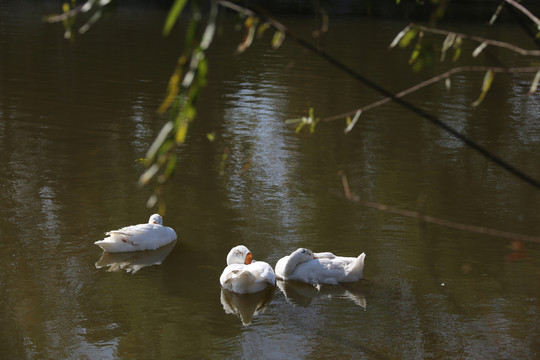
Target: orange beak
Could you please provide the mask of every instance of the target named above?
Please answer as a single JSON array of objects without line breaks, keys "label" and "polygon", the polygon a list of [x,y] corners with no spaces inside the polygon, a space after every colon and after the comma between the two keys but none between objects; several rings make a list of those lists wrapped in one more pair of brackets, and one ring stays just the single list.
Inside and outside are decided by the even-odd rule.
[{"label": "orange beak", "polygon": [[243,262],[247,265],[252,263],[252,255],[253,254],[249,253],[246,255],[245,262]]},{"label": "orange beak", "polygon": [[156,221],[153,221],[153,224],[156,224]]}]

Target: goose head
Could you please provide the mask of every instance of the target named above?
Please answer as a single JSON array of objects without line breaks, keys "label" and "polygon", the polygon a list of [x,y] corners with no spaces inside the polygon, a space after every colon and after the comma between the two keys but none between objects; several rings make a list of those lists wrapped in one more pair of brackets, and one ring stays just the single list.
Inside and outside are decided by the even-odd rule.
[{"label": "goose head", "polygon": [[304,248],[300,248],[296,250],[291,254],[291,259],[293,259],[294,258],[296,263],[298,264],[315,259],[316,257],[312,251],[308,249]]},{"label": "goose head", "polygon": [[162,217],[158,214],[152,214],[149,220],[149,224],[156,224],[163,225],[163,221]]},{"label": "goose head", "polygon": [[252,260],[252,255],[248,248],[243,245],[238,245],[240,246],[233,247],[230,251],[227,256],[227,265],[236,264],[251,264]]},{"label": "goose head", "polygon": [[296,267],[301,264],[307,262],[316,258],[314,254],[310,249],[300,248],[292,252],[287,261],[283,271],[284,276],[287,277],[291,275],[295,272]]}]

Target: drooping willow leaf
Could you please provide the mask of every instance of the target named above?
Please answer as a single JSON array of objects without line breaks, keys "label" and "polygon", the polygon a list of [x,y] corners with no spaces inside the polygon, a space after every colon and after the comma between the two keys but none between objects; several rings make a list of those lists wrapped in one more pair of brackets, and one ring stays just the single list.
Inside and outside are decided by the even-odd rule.
[{"label": "drooping willow leaf", "polygon": [[494,77],[494,73],[490,70],[488,70],[485,75],[484,78],[482,86],[480,97],[471,105],[475,107],[481,104],[481,103],[485,97],[491,86]]},{"label": "drooping willow leaf", "polygon": [[163,30],[163,35],[167,36],[169,34],[185,6],[187,2],[187,0],[175,0],[175,2],[171,8],[168,14]]}]

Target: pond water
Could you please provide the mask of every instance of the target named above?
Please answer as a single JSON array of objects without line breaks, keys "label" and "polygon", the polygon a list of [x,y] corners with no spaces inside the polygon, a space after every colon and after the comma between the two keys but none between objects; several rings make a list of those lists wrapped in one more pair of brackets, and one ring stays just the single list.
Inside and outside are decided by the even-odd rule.
[{"label": "pond water", "polygon": [[[314,134],[296,132],[285,120],[305,116],[311,106],[321,118],[346,112],[379,100],[381,96],[287,39],[279,50],[271,49],[269,33],[239,57],[233,53],[242,36],[227,19],[209,52],[210,78],[186,143],[178,150],[178,170],[166,188],[164,223],[178,232],[178,242],[157,251],[132,254],[104,254],[93,242],[102,239],[106,231],[146,221],[154,210],[144,207],[152,189],[136,186],[144,167],[139,163],[167,117],[156,114],[180,51],[182,25],[170,39],[160,35],[167,9],[123,6],[74,42],[65,41],[61,26],[41,23],[42,15],[58,11],[57,3],[0,2],[0,286],[0,357],[8,359],[80,359],[259,358],[263,359],[408,358],[538,358],[540,354],[540,245],[440,226],[345,199],[341,175],[345,174],[351,190],[362,199],[459,223],[531,235],[540,235],[540,192],[489,161],[432,124],[392,103],[364,113],[350,134],[344,135],[345,120],[318,124]],[[443,120],[532,177],[540,179],[540,95],[526,96],[532,75],[498,76],[481,107],[470,107],[479,95],[483,74],[455,75],[451,92],[439,83],[410,96],[408,100]],[[365,280],[348,285],[316,287],[282,283],[259,294],[241,296],[221,291],[219,280],[230,247],[244,243],[256,258],[272,264],[299,247],[353,257],[366,252]],[[407,22],[354,18],[335,18],[322,44],[329,53],[391,91],[400,91],[442,70],[413,73],[407,64],[409,52],[386,47]],[[492,30],[456,24],[461,31],[476,31],[529,46],[519,28],[506,24]],[[313,19],[285,17],[284,22],[307,37],[318,23]],[[506,65],[525,65],[525,59],[499,51]],[[215,133],[213,143],[206,136]]]}]

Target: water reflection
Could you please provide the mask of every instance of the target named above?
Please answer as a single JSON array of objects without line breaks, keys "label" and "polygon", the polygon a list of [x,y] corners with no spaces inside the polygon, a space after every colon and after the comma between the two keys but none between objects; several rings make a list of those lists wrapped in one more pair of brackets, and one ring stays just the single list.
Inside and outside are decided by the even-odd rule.
[{"label": "water reflection", "polygon": [[322,285],[316,286],[309,284],[298,282],[284,281],[278,280],[277,285],[284,294],[287,300],[292,304],[305,307],[309,306],[314,299],[318,297],[329,299],[338,298],[346,298],[351,300],[357,305],[361,307],[365,310],[367,305],[364,292],[362,288],[361,282],[336,285]]},{"label": "water reflection", "polygon": [[276,224],[285,229],[295,230],[295,224],[300,223],[301,205],[296,201],[303,198],[296,196],[294,182],[295,172],[299,163],[291,150],[297,145],[283,121],[287,116],[285,110],[290,106],[287,94],[288,89],[279,76],[275,76],[275,71],[270,69],[260,72],[254,72],[250,70],[242,70],[235,80],[227,84],[230,91],[225,96],[226,108],[223,120],[225,124],[223,136],[228,143],[231,159],[229,165],[233,173],[227,184],[228,195],[233,206],[241,211],[246,219],[258,219],[257,231],[261,233],[275,231]]},{"label": "water reflection", "polygon": [[114,253],[104,252],[98,262],[95,263],[96,268],[110,267],[106,270],[109,272],[113,272],[125,270],[128,273],[134,274],[142,268],[154,265],[160,265],[169,254],[171,252],[177,241],[176,240],[171,243],[159,248],[156,250],[132,252]]},{"label": "water reflection", "polygon": [[264,289],[256,293],[246,294],[238,294],[225,289],[221,289],[220,299],[225,313],[237,315],[245,326],[251,324],[253,317],[265,311],[275,292],[275,286],[269,286]]}]

